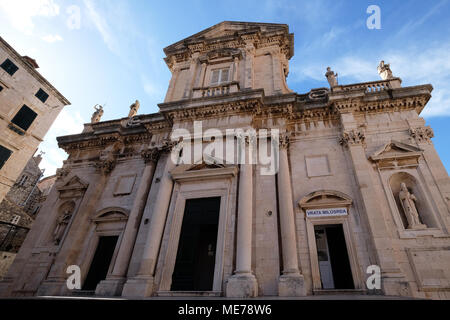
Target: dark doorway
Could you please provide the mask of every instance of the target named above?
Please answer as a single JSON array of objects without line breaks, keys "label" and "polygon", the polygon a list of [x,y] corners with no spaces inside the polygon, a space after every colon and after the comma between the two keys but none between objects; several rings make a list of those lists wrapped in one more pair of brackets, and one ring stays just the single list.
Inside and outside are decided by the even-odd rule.
[{"label": "dark doorway", "polygon": [[354,289],[353,279],[343,229],[342,224],[337,225],[331,225],[315,226],[315,233],[321,279],[323,289]]},{"label": "dark doorway", "polygon": [[217,239],[220,204],[220,197],[213,198],[191,199],[186,201],[186,203],[174,271],[172,277],[171,291],[211,291],[213,287],[214,272],[215,266],[215,255]]},{"label": "dark doorway", "polygon": [[119,236],[105,236],[99,238],[99,240],[96,251],[93,258],[90,268],[83,286],[82,290],[95,290],[98,283],[106,278],[107,273],[109,268],[116,245]]}]

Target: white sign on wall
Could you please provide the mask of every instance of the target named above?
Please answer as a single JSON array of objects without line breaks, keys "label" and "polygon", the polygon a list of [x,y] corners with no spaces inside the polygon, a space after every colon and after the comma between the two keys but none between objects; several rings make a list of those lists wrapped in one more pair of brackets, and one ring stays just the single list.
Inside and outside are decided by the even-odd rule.
[{"label": "white sign on wall", "polygon": [[327,209],[310,209],[306,210],[307,217],[320,217],[339,216],[346,216],[348,213],[346,208],[329,208]]}]

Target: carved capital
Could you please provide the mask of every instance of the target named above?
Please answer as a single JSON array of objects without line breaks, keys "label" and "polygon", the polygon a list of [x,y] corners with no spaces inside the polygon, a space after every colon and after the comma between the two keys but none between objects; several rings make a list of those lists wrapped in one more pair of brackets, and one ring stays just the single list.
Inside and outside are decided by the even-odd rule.
[{"label": "carved capital", "polygon": [[57,180],[63,179],[63,178],[67,176],[70,171],[68,168],[64,168],[64,167],[62,168],[58,168],[56,171],[56,176]]},{"label": "carved capital", "polygon": [[183,145],[182,141],[174,141],[169,139],[165,139],[162,143],[162,145],[160,149],[161,152],[171,152],[175,150],[177,151],[181,150],[181,149]]},{"label": "carved capital", "polygon": [[150,148],[152,149],[147,149],[141,152],[141,155],[145,162],[146,163],[152,162],[155,163],[157,162],[160,156],[161,151],[156,148]]},{"label": "carved capital", "polygon": [[434,136],[434,132],[430,126],[425,126],[427,127],[419,127],[411,129],[410,130],[410,134],[413,139],[418,143],[431,143],[431,138],[435,137]]},{"label": "carved capital", "polygon": [[290,135],[286,133],[279,135],[279,145],[280,149],[287,149],[289,147],[290,141]]},{"label": "carved capital", "polygon": [[344,146],[355,145],[361,145],[363,144],[365,140],[365,136],[364,132],[358,129],[351,129],[353,130],[344,131],[341,136],[339,140],[339,143]]},{"label": "carved capital", "polygon": [[106,175],[110,173],[114,169],[116,164],[116,160],[114,159],[103,160],[99,159],[94,165],[95,168],[104,175]]},{"label": "carved capital", "polygon": [[116,162],[116,157],[113,150],[109,150],[111,151],[103,151],[100,155],[99,160],[96,161],[94,165],[95,168],[104,175],[106,175],[110,173],[115,168]]}]

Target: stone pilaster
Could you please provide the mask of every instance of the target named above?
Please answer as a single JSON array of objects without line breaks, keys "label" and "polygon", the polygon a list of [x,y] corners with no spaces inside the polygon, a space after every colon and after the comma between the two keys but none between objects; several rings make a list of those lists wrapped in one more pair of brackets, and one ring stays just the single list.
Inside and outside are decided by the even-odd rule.
[{"label": "stone pilaster", "polygon": [[[253,165],[248,163],[250,159],[250,155],[246,152],[248,156],[246,162],[240,165],[239,187],[238,208],[237,225],[236,264],[236,268],[233,276],[228,279],[226,290],[226,297],[240,298],[253,297],[257,296],[257,281],[252,272],[252,227],[253,205]],[[248,150],[249,139],[246,139],[245,148]]]},{"label": "stone pilaster", "polygon": [[374,175],[373,169],[368,162],[365,152],[365,133],[358,127],[351,110],[341,113],[341,120],[343,132],[339,142],[347,149],[351,159],[359,192],[372,240],[376,262],[381,268],[384,294],[389,295],[401,295],[405,293],[403,284],[405,284],[405,277],[396,261],[394,249],[385,219],[385,210],[378,200],[384,196],[377,183],[377,179]]},{"label": "stone pilaster", "polygon": [[[153,295],[154,274],[161,242],[166,220],[167,213],[171,198],[173,186],[173,181],[170,172],[177,165],[173,161],[169,153],[167,157],[163,176],[161,177],[157,187],[158,189],[157,202],[155,202],[152,212],[149,230],[139,270],[135,277],[127,280],[123,288],[122,296],[129,297],[145,297]],[[166,143],[164,151],[171,151],[176,146],[172,143]]]},{"label": "stone pilaster", "polygon": [[144,150],[141,155],[146,163],[136,195],[122,238],[119,249],[111,275],[105,280],[100,282],[96,289],[96,295],[111,296],[120,295],[126,280],[126,274],[132,253],[138,230],[143,211],[147,202],[148,196],[156,165],[159,158],[159,150],[152,148],[153,149]]},{"label": "stone pilaster", "polygon": [[281,241],[283,264],[283,270],[279,280],[278,288],[279,296],[305,296],[305,292],[303,275],[299,273],[298,256],[295,229],[295,221],[292,194],[292,189],[290,177],[288,156],[289,138],[287,135],[280,136],[279,153],[279,170],[277,176],[278,189]]},{"label": "stone pilaster", "polygon": [[244,86],[244,88],[253,88],[254,70],[253,66],[254,62],[254,57],[256,49],[255,50],[254,44],[250,42],[246,44],[245,51],[245,69],[243,82]]}]

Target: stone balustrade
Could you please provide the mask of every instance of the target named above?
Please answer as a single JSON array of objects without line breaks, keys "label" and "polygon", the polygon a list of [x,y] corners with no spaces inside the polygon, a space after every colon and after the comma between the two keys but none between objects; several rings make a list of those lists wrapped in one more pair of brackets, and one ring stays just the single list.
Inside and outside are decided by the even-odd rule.
[{"label": "stone balustrade", "polygon": [[341,86],[337,86],[332,89],[335,91],[349,91],[361,89],[365,89],[365,93],[374,93],[384,91],[390,89],[401,88],[401,78],[391,78],[393,79],[386,80],[374,81],[355,84],[345,85]]},{"label": "stone balustrade", "polygon": [[239,83],[237,82],[229,82],[227,83],[226,83],[214,86],[204,87],[198,87],[193,89],[193,98],[197,98],[208,97],[225,95],[231,93],[238,92],[239,90]]}]

